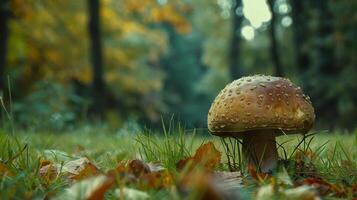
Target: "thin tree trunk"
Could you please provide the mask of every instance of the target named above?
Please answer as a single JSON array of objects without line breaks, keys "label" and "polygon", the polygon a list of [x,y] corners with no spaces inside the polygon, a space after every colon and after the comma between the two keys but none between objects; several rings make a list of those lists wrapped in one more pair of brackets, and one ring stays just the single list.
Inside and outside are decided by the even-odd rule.
[{"label": "thin tree trunk", "polygon": [[100,24],[100,0],[88,0],[89,24],[88,24],[90,40],[91,48],[91,58],[93,74],[92,92],[93,104],[92,110],[98,117],[102,117],[104,110],[105,97],[104,93],[105,85],[103,77],[103,72],[102,49],[101,39]]},{"label": "thin tree trunk", "polygon": [[308,53],[304,49],[304,43],[305,45],[308,37],[308,35],[306,9],[308,9],[306,6],[306,2],[302,0],[291,0],[292,11],[293,27],[292,25],[293,31],[295,58],[295,62],[296,68],[300,74],[304,74],[309,68],[311,63],[309,57]]},{"label": "thin tree trunk", "polygon": [[0,2],[0,92],[4,90],[5,90],[5,73],[4,75],[6,64],[7,52],[7,48],[8,34],[9,32],[8,27],[8,23],[10,16],[10,9],[9,0],[3,0],[1,1]]},{"label": "thin tree trunk", "polygon": [[274,8],[275,0],[268,0],[268,3],[272,16],[270,23],[269,35],[270,37],[270,49],[271,57],[274,67],[274,74],[281,77],[284,75],[280,59],[278,47],[278,43],[276,33],[276,21],[277,19],[276,12],[274,12]]},{"label": "thin tree trunk", "polygon": [[236,13],[237,9],[242,7],[242,0],[235,0],[234,5],[232,8],[232,30],[230,51],[229,60],[230,74],[232,79],[234,80],[242,76],[243,74],[242,69],[241,71],[240,50],[240,45],[241,41],[240,36],[240,32],[243,19],[243,15],[239,15]]}]

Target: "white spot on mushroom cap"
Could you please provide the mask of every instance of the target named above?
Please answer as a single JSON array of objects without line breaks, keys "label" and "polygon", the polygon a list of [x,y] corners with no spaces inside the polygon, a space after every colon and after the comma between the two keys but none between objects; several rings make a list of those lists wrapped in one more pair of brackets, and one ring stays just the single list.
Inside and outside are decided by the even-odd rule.
[{"label": "white spot on mushroom cap", "polygon": [[299,107],[296,111],[296,116],[298,119],[302,118],[305,114]]}]

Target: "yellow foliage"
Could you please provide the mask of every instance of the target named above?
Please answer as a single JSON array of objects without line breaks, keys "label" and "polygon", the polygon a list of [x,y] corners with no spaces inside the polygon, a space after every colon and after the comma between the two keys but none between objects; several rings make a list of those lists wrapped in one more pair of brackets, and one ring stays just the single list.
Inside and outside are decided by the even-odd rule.
[{"label": "yellow foliage", "polygon": [[[190,24],[185,16],[188,7],[176,0],[169,1],[163,5],[154,0],[143,0],[139,1],[127,0],[102,0],[100,9],[103,50],[104,76],[108,88],[115,88],[115,92],[143,96],[143,98],[152,93],[161,90],[163,82],[163,76],[159,69],[151,67],[156,65],[161,55],[166,52],[168,40],[164,29],[154,29],[151,25],[155,23],[170,23],[179,33],[188,33],[190,29]],[[43,79],[60,83],[65,86],[69,85],[71,79],[75,79],[87,84],[92,83],[92,72],[90,48],[88,33],[88,14],[87,1],[78,1],[66,0],[58,1],[12,0],[12,10],[17,13],[15,20],[11,21],[10,36],[16,36],[16,41],[23,44],[23,51],[25,55],[17,62],[18,57],[13,55],[19,51],[10,50],[11,63],[15,63],[20,70],[19,82],[24,83],[29,87],[37,81]],[[156,110],[152,109],[151,115],[156,116]]]},{"label": "yellow foliage", "polygon": [[164,6],[152,8],[149,17],[149,21],[152,22],[156,23],[165,22],[173,25],[178,32],[181,33],[186,33],[190,32],[191,29],[190,24],[185,17],[176,10],[175,9],[177,6],[169,4],[165,4]]}]

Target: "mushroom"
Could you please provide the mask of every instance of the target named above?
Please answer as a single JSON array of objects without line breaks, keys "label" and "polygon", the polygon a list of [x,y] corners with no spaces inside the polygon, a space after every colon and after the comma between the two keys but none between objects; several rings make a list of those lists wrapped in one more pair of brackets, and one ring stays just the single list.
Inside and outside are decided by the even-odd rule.
[{"label": "mushroom", "polygon": [[237,139],[242,139],[242,152],[248,163],[259,167],[261,171],[267,172],[275,168],[277,163],[278,155],[276,146],[275,137],[284,134],[305,134],[313,127],[315,116],[314,111],[309,97],[303,93],[300,87],[293,84],[290,80],[285,78],[262,75],[253,75],[238,79],[227,85],[218,95],[212,104],[208,114],[208,128],[211,134],[219,136],[224,138],[229,137]]}]

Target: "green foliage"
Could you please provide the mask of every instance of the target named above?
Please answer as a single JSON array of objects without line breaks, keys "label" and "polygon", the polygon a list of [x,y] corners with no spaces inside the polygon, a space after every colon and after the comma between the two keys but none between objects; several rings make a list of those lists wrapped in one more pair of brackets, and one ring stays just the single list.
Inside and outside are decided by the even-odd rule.
[{"label": "green foliage", "polygon": [[168,53],[163,56],[160,63],[166,75],[164,85],[162,92],[164,102],[168,108],[166,113],[172,113],[177,114],[179,119],[184,119],[186,127],[202,127],[206,126],[206,112],[209,108],[209,100],[206,95],[195,91],[195,87],[202,77],[204,70],[204,66],[200,63],[201,49],[202,42],[199,35],[197,33],[193,33],[186,35],[181,35],[176,32],[170,27],[166,27],[169,38],[169,46]]},{"label": "green foliage", "polygon": [[85,100],[80,99],[79,97],[77,98],[70,93],[70,90],[64,89],[62,85],[52,83],[44,82],[37,82],[33,89],[38,91],[28,94],[22,101],[17,101],[14,105],[14,113],[15,119],[19,125],[30,126],[30,128],[40,129],[42,128],[47,129],[58,130],[62,130],[69,127],[68,126],[73,123],[76,118],[76,114],[69,103],[67,98],[71,98],[77,101],[78,104],[86,104]]}]

